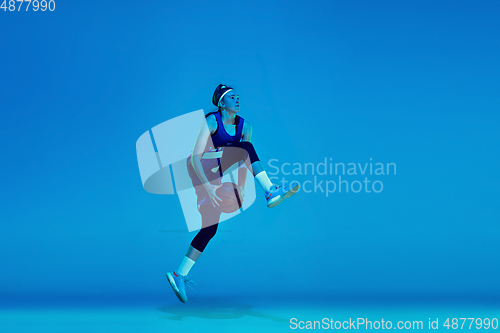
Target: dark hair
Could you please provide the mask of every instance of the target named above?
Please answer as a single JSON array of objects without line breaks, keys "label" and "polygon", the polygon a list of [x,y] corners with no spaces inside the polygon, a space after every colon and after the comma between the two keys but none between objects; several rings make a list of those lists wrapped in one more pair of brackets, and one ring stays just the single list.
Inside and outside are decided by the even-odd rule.
[{"label": "dark hair", "polygon": [[223,84],[219,84],[216,88],[213,95],[212,102],[218,109],[219,113],[221,110],[221,109],[219,106],[219,101],[221,96],[227,91],[233,89],[232,87]]}]

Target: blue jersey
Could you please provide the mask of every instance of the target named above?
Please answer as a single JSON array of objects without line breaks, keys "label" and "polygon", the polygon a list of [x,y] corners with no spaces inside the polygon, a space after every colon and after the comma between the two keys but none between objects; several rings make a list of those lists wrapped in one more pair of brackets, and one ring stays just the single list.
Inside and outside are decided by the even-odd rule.
[{"label": "blue jersey", "polygon": [[242,133],[244,121],[245,120],[236,114],[235,119],[236,130],[234,136],[229,135],[226,131],[223,125],[220,111],[207,114],[207,117],[213,114],[215,116],[217,123],[217,128],[215,133],[211,134],[212,146],[215,148],[223,147],[236,142],[240,142],[242,137]]}]

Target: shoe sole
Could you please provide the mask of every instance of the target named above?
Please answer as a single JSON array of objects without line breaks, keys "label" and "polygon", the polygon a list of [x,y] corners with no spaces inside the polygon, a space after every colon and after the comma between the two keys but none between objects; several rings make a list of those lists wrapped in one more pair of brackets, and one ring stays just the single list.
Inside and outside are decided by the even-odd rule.
[{"label": "shoe sole", "polygon": [[186,303],[187,300],[183,300],[179,292],[178,288],[177,288],[173,277],[170,272],[166,274],[167,279],[173,290],[178,299],[183,303]]},{"label": "shoe sole", "polygon": [[284,196],[280,196],[276,198],[275,199],[275,200],[271,202],[271,203],[266,206],[269,208],[271,208],[275,207],[281,203],[285,198]]},{"label": "shoe sole", "polygon": [[284,199],[290,198],[292,196],[300,189],[300,185],[298,182],[297,185],[289,191],[284,195]]},{"label": "shoe sole", "polygon": [[296,184],[298,185],[288,191],[284,196],[282,196],[278,197],[278,198],[267,206],[268,208],[272,208],[277,206],[278,205],[285,199],[289,198],[295,194],[300,188],[300,184]]}]

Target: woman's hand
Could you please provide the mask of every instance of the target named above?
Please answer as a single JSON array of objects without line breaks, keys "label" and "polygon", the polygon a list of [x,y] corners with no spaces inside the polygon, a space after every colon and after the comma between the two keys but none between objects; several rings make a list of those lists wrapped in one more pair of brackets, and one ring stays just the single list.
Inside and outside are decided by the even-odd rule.
[{"label": "woman's hand", "polygon": [[207,192],[211,202],[215,208],[215,206],[220,206],[218,202],[222,202],[222,199],[219,198],[216,193],[216,190],[222,186],[223,185],[213,185],[209,183],[205,185],[205,188]]}]

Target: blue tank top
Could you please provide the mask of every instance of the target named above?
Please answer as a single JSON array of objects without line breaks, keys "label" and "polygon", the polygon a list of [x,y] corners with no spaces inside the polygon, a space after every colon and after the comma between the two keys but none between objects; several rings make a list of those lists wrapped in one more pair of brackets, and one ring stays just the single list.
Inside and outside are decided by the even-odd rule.
[{"label": "blue tank top", "polygon": [[226,131],[223,125],[221,116],[220,112],[207,113],[207,117],[212,114],[215,116],[217,123],[217,129],[215,133],[211,134],[212,144],[214,148],[223,147],[236,142],[240,142],[242,135],[242,131],[243,127],[244,119],[237,115],[235,117],[236,130],[234,136],[229,135]]}]

